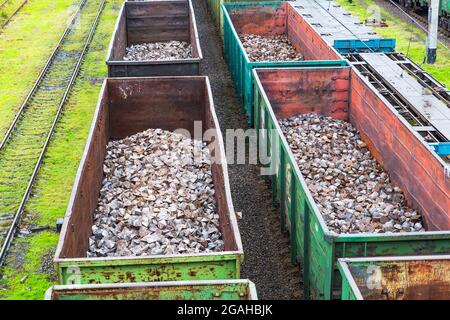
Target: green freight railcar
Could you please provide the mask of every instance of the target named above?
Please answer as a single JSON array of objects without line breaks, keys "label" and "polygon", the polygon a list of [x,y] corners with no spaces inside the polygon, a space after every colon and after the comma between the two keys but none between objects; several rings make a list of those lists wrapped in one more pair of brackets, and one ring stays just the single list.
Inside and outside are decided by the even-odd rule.
[{"label": "green freight railcar", "polygon": [[[223,5],[224,25],[224,56],[229,68],[231,76],[235,84],[237,93],[242,102],[243,112],[247,114],[249,126],[253,126],[253,103],[252,72],[253,68],[282,68],[301,67],[342,66],[348,64],[334,48],[330,47],[314,29],[295,9],[290,3],[286,2],[275,1],[273,2],[252,2],[228,3]],[[304,61],[251,61],[239,37],[242,32],[261,35],[286,35],[294,47],[304,56]]]},{"label": "green freight railcar", "polygon": [[450,255],[437,255],[435,256],[386,257],[368,258],[346,258],[338,260],[338,265],[342,280],[342,300],[450,300]]},{"label": "green freight railcar", "polygon": [[[280,215],[282,224],[290,233],[292,263],[300,261],[303,266],[305,297],[315,299],[341,298],[340,285],[341,281],[336,259],[346,257],[394,256],[444,254],[450,252],[450,203],[449,199],[450,177],[446,176],[445,163],[427,147],[423,141],[402,118],[397,117],[396,113],[370,85],[368,81],[348,67],[318,68],[254,69],[254,121],[256,128],[263,129],[259,135],[259,147],[265,146],[269,153],[266,167],[273,167],[272,184],[273,200],[280,204]],[[402,187],[409,201],[422,208],[428,232],[419,232],[388,234],[336,234],[329,231],[299,169],[288,144],[278,124],[278,120],[303,112],[315,112],[350,122],[356,127],[378,161],[387,169],[395,183]],[[402,145],[407,145],[410,149],[405,149]]]}]

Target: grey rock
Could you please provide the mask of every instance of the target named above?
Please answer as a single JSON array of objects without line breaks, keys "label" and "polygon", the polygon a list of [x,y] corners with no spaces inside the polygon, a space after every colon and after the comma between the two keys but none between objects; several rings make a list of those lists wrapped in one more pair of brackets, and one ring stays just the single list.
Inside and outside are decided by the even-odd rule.
[{"label": "grey rock", "polygon": [[[172,60],[189,59],[193,58],[192,53],[191,44],[187,42],[181,41],[167,41],[169,42],[164,42],[146,43],[133,45],[126,48],[126,54],[123,59],[126,61],[131,61],[168,60]],[[139,157],[139,154],[134,157]]]},{"label": "grey rock", "polygon": [[[211,170],[211,156],[206,143],[193,141],[181,135],[159,129],[150,129],[121,140],[108,142],[104,164],[104,176],[97,207],[94,213],[94,223],[92,227],[92,235],[89,240],[88,257],[103,256],[141,256],[222,251],[224,246],[219,226],[219,215],[217,214],[214,187]],[[194,144],[197,144],[196,158],[194,162]]]},{"label": "grey rock", "polygon": [[278,121],[286,138],[313,197],[319,205],[320,210],[329,229],[334,233],[393,232],[425,231],[421,224],[422,218],[420,214],[408,207],[401,189],[391,183],[388,175],[370,154],[365,143],[360,139],[357,132],[350,123],[311,113]]}]

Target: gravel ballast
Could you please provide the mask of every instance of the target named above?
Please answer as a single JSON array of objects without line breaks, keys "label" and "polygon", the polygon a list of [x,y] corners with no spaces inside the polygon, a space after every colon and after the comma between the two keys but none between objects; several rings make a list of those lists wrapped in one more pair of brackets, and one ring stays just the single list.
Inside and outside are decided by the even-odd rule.
[{"label": "gravel ballast", "polygon": [[[260,168],[252,164],[241,164],[229,163],[228,167],[233,203],[236,211],[242,212],[242,218],[238,223],[243,245],[245,259],[242,265],[241,278],[248,279],[255,283],[259,299],[301,299],[303,291],[300,268],[292,265],[290,260],[289,237],[281,229],[278,209],[272,206],[272,196],[266,179],[260,175]],[[193,0],[193,4],[204,58],[200,66],[202,74],[209,76],[217,115],[223,133],[228,129],[247,129],[247,120],[241,111],[242,107],[237,95],[227,67],[222,54],[223,50],[223,41],[214,23],[211,15],[206,11],[207,1]]]},{"label": "gravel ballast", "polygon": [[264,36],[252,34],[240,34],[240,38],[251,62],[266,61],[275,61],[279,62],[288,61],[299,61],[303,60],[303,56],[295,50],[288,38],[284,35]]},{"label": "gravel ballast", "polygon": [[422,225],[422,217],[418,212],[408,207],[401,189],[394,185],[390,180],[389,176],[371,155],[365,143],[360,139],[356,130],[350,123],[311,113],[299,116],[295,116],[279,121],[280,126],[293,153],[300,170],[305,178],[306,182],[329,229],[335,233],[384,233],[425,231]]},{"label": "gravel ballast", "polygon": [[124,61],[150,61],[173,60],[193,59],[191,44],[187,42],[181,41],[169,41],[167,42],[161,42],[138,44],[126,48],[126,54],[124,57]]},{"label": "gravel ballast", "polygon": [[209,150],[204,142],[191,140],[182,135],[159,129],[150,129],[120,140],[108,142],[104,164],[104,175],[98,205],[94,215],[93,233],[90,238],[88,256],[139,256],[209,252],[223,250],[223,243],[219,229],[219,216],[216,211],[213,180],[211,174],[211,159]]}]

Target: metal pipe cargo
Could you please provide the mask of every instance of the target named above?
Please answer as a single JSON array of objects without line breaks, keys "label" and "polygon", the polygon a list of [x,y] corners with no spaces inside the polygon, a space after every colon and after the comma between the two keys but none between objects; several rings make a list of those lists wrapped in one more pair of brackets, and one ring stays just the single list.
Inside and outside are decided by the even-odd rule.
[{"label": "metal pipe cargo", "polygon": [[[159,76],[196,75],[200,74],[199,65],[203,58],[199,40],[195,17],[191,1],[185,0],[172,0],[168,1],[125,1],[120,12],[110,44],[108,55],[106,62],[109,76],[114,77]],[[192,58],[187,59],[132,61],[125,61],[126,48],[143,43],[165,42],[168,41],[184,41],[190,43],[191,47]]]},{"label": "metal pipe cargo", "polygon": [[[327,44],[301,16],[295,10],[288,2],[272,2],[246,3],[231,3],[223,5],[224,23],[224,56],[235,84],[237,93],[243,103],[243,111],[247,114],[249,126],[253,126],[253,105],[252,68],[300,67],[342,66],[347,64],[335,50]],[[250,61],[249,57],[239,37],[240,33],[263,35],[286,35],[296,50],[302,54],[305,60],[315,60],[309,61],[275,62],[271,61],[255,62]]]},{"label": "metal pipe cargo", "polygon": [[[109,78],[104,81],[83,156],[79,166],[66,213],[55,258],[60,284],[82,284],[168,281],[191,280],[223,280],[240,278],[240,265],[243,259],[243,250],[231,196],[223,141],[215,111],[208,77],[200,76],[188,77]],[[202,125],[202,134],[209,129],[214,129],[217,135],[213,136],[211,157],[221,160],[212,162],[211,167],[217,210],[224,247],[224,251],[182,254],[135,256],[87,257],[88,241],[92,233],[93,213],[97,207],[99,192],[102,185],[104,159],[107,145],[110,140],[122,139],[133,134],[152,128],[157,128],[171,131],[182,128],[194,135],[194,121],[199,121]]]},{"label": "metal pipe cargo", "polygon": [[369,258],[342,258],[338,260],[338,265],[342,280],[342,300],[450,300],[450,255],[435,255],[433,256],[385,257]]},{"label": "metal pipe cargo", "polygon": [[[340,298],[340,276],[336,264],[338,258],[413,255],[449,254],[450,250],[450,185],[443,161],[425,145],[423,141],[387,102],[384,98],[350,67],[288,68],[254,69],[255,115],[255,128],[274,130],[275,136],[262,132],[259,141],[260,146],[265,144],[270,153],[268,166],[273,164],[275,174],[271,176],[274,202],[279,203],[282,224],[290,233],[292,263],[301,261],[304,275],[305,297],[313,299],[325,299]],[[360,137],[366,144],[374,157],[390,175],[392,181],[402,189],[409,205],[423,214],[426,232],[337,234],[330,232],[307,186],[288,143],[281,130],[277,120],[312,112],[349,122],[359,131]]]},{"label": "metal pipe cargo", "polygon": [[180,281],[153,282],[101,284],[67,285],[56,285],[48,289],[45,295],[45,300],[257,300],[257,295],[255,285],[249,280],[240,279],[238,280],[212,280]]}]

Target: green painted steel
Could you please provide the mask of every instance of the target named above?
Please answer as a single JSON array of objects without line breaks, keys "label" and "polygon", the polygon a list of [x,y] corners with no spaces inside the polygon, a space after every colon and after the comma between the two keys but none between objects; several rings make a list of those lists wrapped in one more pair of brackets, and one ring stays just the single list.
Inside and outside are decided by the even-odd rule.
[{"label": "green painted steel", "polygon": [[45,300],[257,300],[257,295],[255,286],[250,280],[216,280],[212,281],[186,281],[164,282],[142,283],[106,284],[82,285],[57,285],[48,289],[45,295]]},{"label": "green painted steel", "polygon": [[[338,259],[338,266],[339,272],[342,278],[342,292],[341,296],[342,300],[410,300],[446,299],[449,295],[450,276],[448,272],[450,265],[450,255],[433,255],[429,256],[410,256],[359,258],[344,258]],[[399,287],[403,290],[398,291]]]},{"label": "green painted steel", "polygon": [[144,282],[163,281],[235,279],[240,279],[240,265],[243,259],[242,252],[227,251],[222,253],[179,255],[151,257],[113,258],[106,259],[100,258],[85,258],[55,259],[58,270],[60,284],[81,284],[104,283]]},{"label": "green painted steel", "polygon": [[354,289],[355,287],[354,280],[351,275],[347,265],[341,260],[343,259],[339,259],[337,264],[340,275],[342,279],[341,286],[341,300],[361,300],[360,296],[360,294],[358,298],[357,296]]},{"label": "green painted steel", "polygon": [[242,109],[247,116],[249,126],[253,126],[254,113],[253,108],[254,103],[253,100],[254,94],[252,85],[253,81],[253,76],[252,71],[254,68],[305,67],[340,66],[346,66],[349,64],[344,60],[322,60],[306,61],[284,62],[251,62],[242,44],[230,18],[228,11],[248,6],[268,6],[277,7],[284,3],[277,0],[277,2],[260,2],[256,3],[248,2],[226,4],[222,5],[224,20],[224,55],[236,88],[237,93],[243,104]]},{"label": "green painted steel", "polygon": [[291,237],[291,251],[292,262],[299,261],[303,264],[305,298],[318,299],[325,299],[340,298],[341,279],[336,262],[338,258],[347,257],[393,256],[437,254],[450,253],[450,231],[388,234],[353,234],[335,235],[329,231],[310,193],[287,142],[283,135],[269,101],[259,80],[256,70],[253,70],[254,82],[254,124],[257,129],[268,129],[261,130],[258,136],[259,144],[267,147],[270,162],[266,165],[275,167],[275,174],[271,176],[272,182],[273,201],[280,204],[280,219],[286,225]]}]

